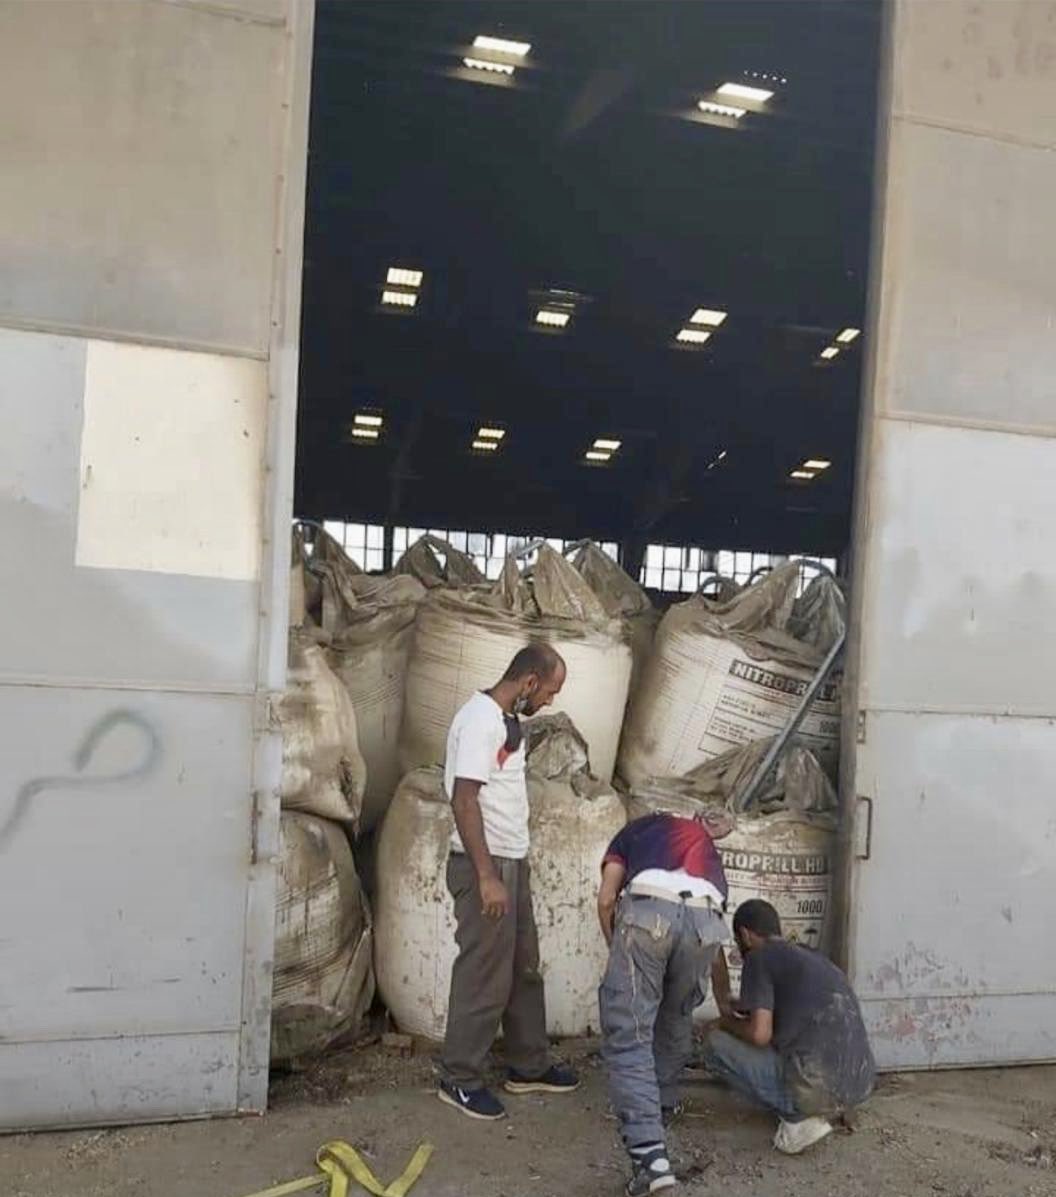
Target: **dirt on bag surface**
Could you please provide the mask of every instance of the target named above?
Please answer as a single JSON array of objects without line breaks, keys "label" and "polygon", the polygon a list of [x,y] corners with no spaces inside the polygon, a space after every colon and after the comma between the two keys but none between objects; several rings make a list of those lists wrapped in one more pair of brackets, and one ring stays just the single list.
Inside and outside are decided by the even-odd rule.
[{"label": "dirt on bag surface", "polygon": [[[576,1040],[557,1049],[581,1070],[584,1084],[574,1096],[508,1097],[509,1120],[491,1124],[472,1121],[436,1101],[431,1051],[397,1051],[377,1043],[332,1054],[306,1071],[274,1078],[271,1109],[266,1116],[121,1129],[14,1136],[0,1139],[0,1194],[10,1197],[236,1197],[311,1173],[315,1148],[328,1139],[343,1138],[359,1150],[384,1184],[399,1176],[418,1143],[428,1139],[437,1149],[411,1195],[418,1197],[603,1197],[622,1193],[626,1166],[606,1100],[604,1074],[594,1043]],[[854,1130],[841,1130],[803,1157],[785,1159],[771,1148],[773,1121],[709,1082],[686,1080],[687,1114],[670,1135],[669,1147],[684,1181],[674,1193],[745,1197],[1048,1197],[1056,1192],[1056,1067],[884,1076],[872,1101],[856,1114]]]}]

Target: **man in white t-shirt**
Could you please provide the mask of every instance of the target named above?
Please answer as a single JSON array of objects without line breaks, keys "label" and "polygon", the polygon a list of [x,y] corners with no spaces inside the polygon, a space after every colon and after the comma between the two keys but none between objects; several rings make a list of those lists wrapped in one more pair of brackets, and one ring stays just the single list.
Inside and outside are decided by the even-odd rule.
[{"label": "man in white t-shirt", "polygon": [[471,1117],[492,1120],[506,1116],[502,1103],[485,1087],[483,1074],[486,1058],[501,1023],[508,1074],[505,1087],[510,1093],[569,1092],[579,1087],[575,1073],[551,1064],[546,1033],[544,994],[527,859],[529,842],[524,736],[518,716],[534,714],[552,703],[565,681],[566,665],[558,653],[546,643],[532,643],[517,653],[501,680],[488,691],[475,693],[457,713],[448,735],[444,785],[455,815],[446,882],[454,899],[459,953],[452,970],[446,1037],[441,1062],[440,1099]]}]

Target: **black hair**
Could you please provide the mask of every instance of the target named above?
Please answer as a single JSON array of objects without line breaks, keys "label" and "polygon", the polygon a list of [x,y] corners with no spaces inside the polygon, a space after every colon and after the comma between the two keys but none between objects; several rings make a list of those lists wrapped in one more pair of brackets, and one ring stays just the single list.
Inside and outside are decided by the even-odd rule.
[{"label": "black hair", "polygon": [[780,919],[777,911],[771,904],[761,899],[751,899],[739,904],[734,915],[733,925],[734,935],[740,930],[750,931],[764,937],[778,937],[782,935]]},{"label": "black hair", "polygon": [[550,644],[535,640],[519,650],[512,660],[503,677],[502,681],[516,681],[530,674],[534,674],[542,679],[549,678],[560,669],[565,667],[564,660]]}]

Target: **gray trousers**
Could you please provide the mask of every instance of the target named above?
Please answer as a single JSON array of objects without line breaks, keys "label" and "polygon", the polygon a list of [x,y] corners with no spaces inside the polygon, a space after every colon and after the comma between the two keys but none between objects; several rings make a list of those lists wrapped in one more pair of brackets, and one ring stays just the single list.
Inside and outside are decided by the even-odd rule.
[{"label": "gray trousers", "polygon": [[495,868],[509,895],[510,909],[501,919],[484,917],[475,870],[468,856],[452,852],[447,865],[447,884],[454,900],[459,952],[452,969],[446,1033],[440,1068],[445,1079],[468,1090],[483,1086],[485,1061],[501,1024],[503,1032],[505,1061],[510,1068],[527,1077],[540,1077],[550,1066],[543,983],[539,968],[538,936],[532,907],[529,862],[493,857]]},{"label": "gray trousers", "polygon": [[680,902],[624,894],[618,906],[608,965],[599,993],[603,1059],[607,1068],[611,1102],[619,1120],[623,1141],[628,1148],[663,1141],[662,1108],[676,1105],[679,1075],[692,1053],[692,1013],[704,999],[711,963],[727,935],[723,919],[716,910],[685,906]]}]

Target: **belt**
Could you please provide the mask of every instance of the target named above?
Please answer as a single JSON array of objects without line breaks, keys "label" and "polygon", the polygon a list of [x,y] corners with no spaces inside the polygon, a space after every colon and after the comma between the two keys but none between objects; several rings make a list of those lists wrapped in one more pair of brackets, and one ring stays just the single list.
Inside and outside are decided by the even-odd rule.
[{"label": "belt", "polygon": [[633,898],[640,897],[646,897],[683,905],[689,908],[700,909],[708,909],[721,913],[722,907],[709,896],[694,896],[688,892],[679,893],[632,881],[627,888],[628,895]]}]

